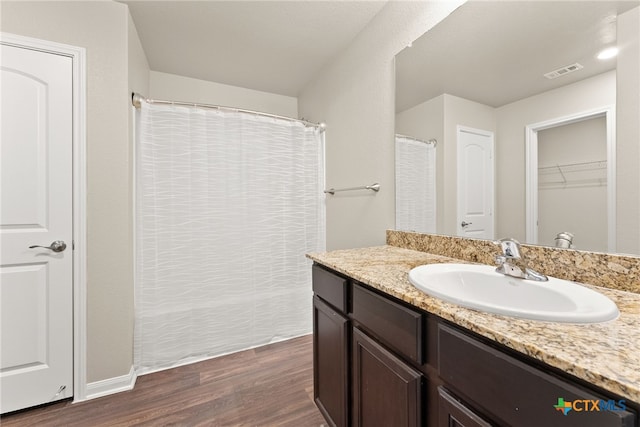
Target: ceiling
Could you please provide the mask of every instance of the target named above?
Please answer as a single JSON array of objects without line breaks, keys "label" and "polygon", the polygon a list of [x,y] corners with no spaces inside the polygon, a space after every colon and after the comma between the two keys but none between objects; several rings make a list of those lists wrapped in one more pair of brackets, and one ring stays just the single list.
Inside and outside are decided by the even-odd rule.
[{"label": "ceiling", "polygon": [[[446,93],[496,107],[596,75],[615,68],[615,59],[604,62],[596,59],[596,54],[604,47],[616,44],[616,15],[639,5],[639,1],[526,1],[469,1],[403,51],[396,58],[396,112],[403,111],[441,94]],[[542,74],[577,62],[585,68],[549,81]]]},{"label": "ceiling", "polygon": [[142,1],[120,0],[128,6],[150,66],[152,70],[289,96],[297,96],[308,82],[312,80],[320,70],[349,45],[358,34],[385,5],[387,1],[247,1],[243,0],[227,1],[212,0],[204,1]]}]

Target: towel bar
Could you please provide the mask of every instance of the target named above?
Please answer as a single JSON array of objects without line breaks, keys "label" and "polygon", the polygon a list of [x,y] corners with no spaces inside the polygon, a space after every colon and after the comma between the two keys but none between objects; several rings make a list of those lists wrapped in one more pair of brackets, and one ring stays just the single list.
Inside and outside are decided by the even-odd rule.
[{"label": "towel bar", "polygon": [[331,188],[327,190],[323,192],[326,193],[333,195],[337,192],[347,191],[362,190],[371,190],[375,192],[377,192],[380,190],[380,186],[377,182],[373,184],[365,186],[353,187],[338,189]]}]

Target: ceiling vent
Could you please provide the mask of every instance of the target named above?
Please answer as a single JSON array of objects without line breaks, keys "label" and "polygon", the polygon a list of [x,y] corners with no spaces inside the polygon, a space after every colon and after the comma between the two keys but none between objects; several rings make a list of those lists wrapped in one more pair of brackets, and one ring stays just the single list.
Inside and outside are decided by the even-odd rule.
[{"label": "ceiling vent", "polygon": [[555,70],[545,74],[543,75],[548,79],[554,79],[561,76],[577,71],[585,67],[578,63],[574,63],[574,64],[569,65]]}]

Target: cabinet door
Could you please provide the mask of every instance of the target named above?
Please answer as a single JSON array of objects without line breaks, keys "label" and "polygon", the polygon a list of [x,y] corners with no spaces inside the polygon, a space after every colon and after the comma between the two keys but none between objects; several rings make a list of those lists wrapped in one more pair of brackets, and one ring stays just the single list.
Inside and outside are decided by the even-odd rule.
[{"label": "cabinet door", "polygon": [[490,427],[492,426],[450,395],[440,386],[438,389],[438,427]]},{"label": "cabinet door", "polygon": [[348,332],[349,320],[315,295],[313,301],[314,355],[314,399],[316,404],[325,418],[331,426],[344,427],[348,425],[348,390],[349,382],[348,368],[349,354],[348,349],[349,341]]},{"label": "cabinet door", "polygon": [[421,425],[422,413],[421,397],[422,391],[422,377],[420,373],[382,347],[371,338],[357,328],[353,328],[353,363],[352,367],[353,383],[353,425],[366,427],[375,426],[389,426],[400,427]]}]

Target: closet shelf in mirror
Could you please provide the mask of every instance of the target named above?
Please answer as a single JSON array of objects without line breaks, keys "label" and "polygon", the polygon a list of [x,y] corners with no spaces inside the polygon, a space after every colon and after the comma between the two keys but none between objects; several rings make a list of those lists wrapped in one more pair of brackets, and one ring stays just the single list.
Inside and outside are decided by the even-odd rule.
[{"label": "closet shelf in mirror", "polygon": [[538,167],[539,178],[538,181],[540,188],[558,188],[573,187],[596,186],[604,186],[607,182],[607,160],[601,160],[599,161],[584,162],[564,164],[558,164],[551,166]]}]

